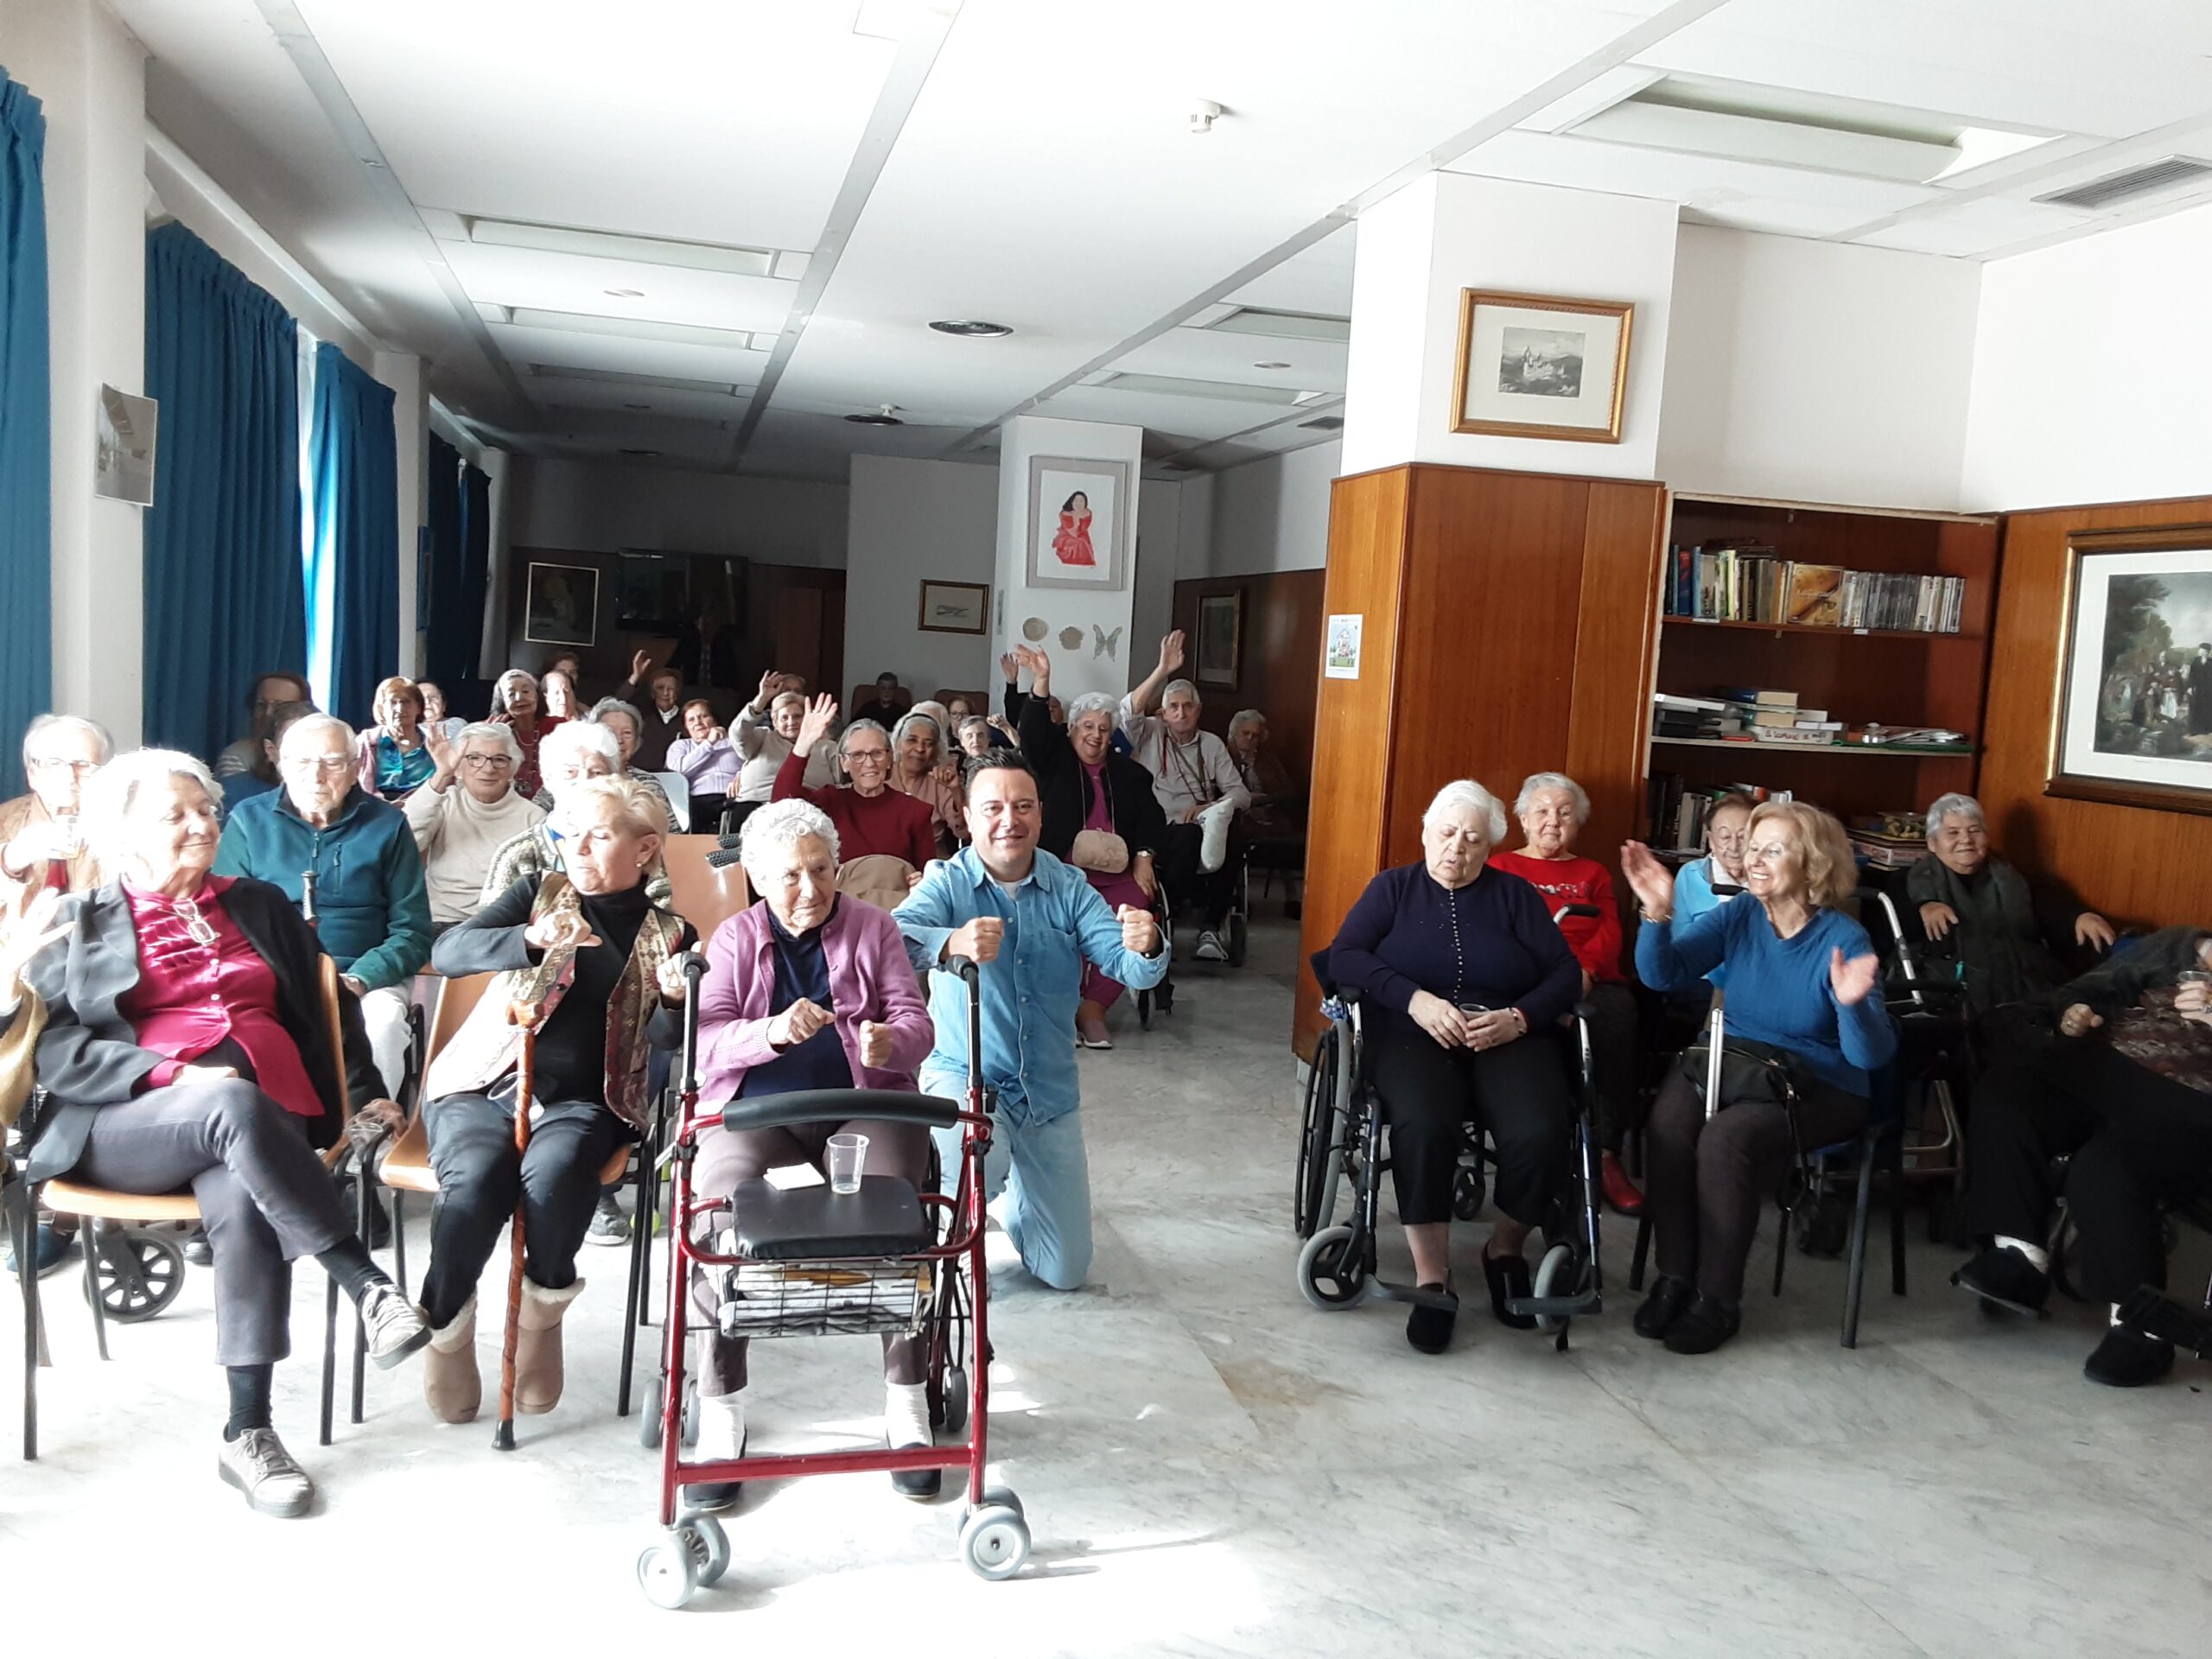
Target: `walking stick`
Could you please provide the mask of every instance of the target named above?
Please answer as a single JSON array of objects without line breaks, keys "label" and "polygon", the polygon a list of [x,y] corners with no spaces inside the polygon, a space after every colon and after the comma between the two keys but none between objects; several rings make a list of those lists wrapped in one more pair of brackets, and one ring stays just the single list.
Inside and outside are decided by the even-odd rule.
[{"label": "walking stick", "polygon": [[[525,1262],[525,1224],[522,1200],[518,1195],[511,1228],[511,1254],[501,1360],[499,1413],[493,1441],[495,1450],[512,1451],[516,1446],[513,1425],[519,1322]],[[535,1005],[517,1003],[509,1007],[509,1020],[522,1029],[518,1062],[514,1137],[518,1162],[527,1149],[531,1137],[530,1109],[533,1090],[534,1041],[540,1011]]]},{"label": "walking stick", "polygon": [[1721,1107],[1722,1063],[1725,1046],[1725,994],[1717,988],[1713,994],[1708,1034],[1707,1071],[1704,1116],[1709,1122]]}]

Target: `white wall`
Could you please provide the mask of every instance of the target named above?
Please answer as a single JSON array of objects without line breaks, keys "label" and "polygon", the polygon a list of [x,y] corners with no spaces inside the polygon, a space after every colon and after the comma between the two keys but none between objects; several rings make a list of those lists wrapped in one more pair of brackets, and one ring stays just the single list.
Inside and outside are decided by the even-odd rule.
[{"label": "white wall", "polygon": [[[1065,698],[1092,690],[1126,692],[1134,607],[1134,575],[1128,575],[1118,592],[1029,587],[1027,579],[1029,461],[1037,455],[1127,461],[1133,499],[1122,505],[1139,526],[1144,523],[1142,499],[1148,487],[1141,481],[1142,427],[1070,421],[1021,415],[1001,428],[996,548],[997,582],[1007,595],[1001,625],[995,632],[994,655],[1021,638],[1022,621],[1033,615],[1046,620],[1050,631],[1042,643],[1054,663],[1053,691]],[[1096,654],[1094,628],[1120,638],[1114,659]],[[1058,636],[1070,626],[1079,631],[1082,643],[1071,649],[1062,647]]]},{"label": "white wall", "polygon": [[1946,510],[1957,508],[1982,266],[1974,261],[1688,226],[1678,235],[1657,472],[1675,490],[1840,504]]},{"label": "white wall", "polygon": [[1216,476],[1210,561],[1205,574],[1217,576],[1256,575],[1287,570],[1325,567],[1331,484],[1342,469],[1342,444],[1330,442],[1241,465]]},{"label": "white wall", "polygon": [[995,584],[998,474],[992,466],[856,454],[852,462],[845,555],[847,588],[844,659],[847,680],[855,683],[890,671],[919,696],[943,686],[976,688],[995,695],[999,681],[990,636],[925,632],[918,627],[919,583],[925,579]]},{"label": "white wall", "polygon": [[2205,302],[2212,270],[2212,206],[1994,263],[1985,267],[1962,471],[1962,505],[1975,511],[2212,494],[2212,309]]},{"label": "white wall", "polygon": [[845,485],[518,457],[511,468],[506,540],[517,546],[613,552],[626,548],[749,557],[765,563],[836,568],[846,563],[849,491]]},{"label": "white wall", "polygon": [[[1174,584],[1185,575],[1185,552],[1183,544],[1183,496],[1196,480],[1170,483],[1154,480],[1145,482],[1139,511],[1137,559],[1128,635],[1117,649],[1124,668],[1134,659],[1148,667],[1153,656],[1147,645],[1164,635],[1172,626]],[[1202,560],[1207,550],[1201,545],[1197,555]],[[1143,675],[1129,676],[1131,684]]]}]

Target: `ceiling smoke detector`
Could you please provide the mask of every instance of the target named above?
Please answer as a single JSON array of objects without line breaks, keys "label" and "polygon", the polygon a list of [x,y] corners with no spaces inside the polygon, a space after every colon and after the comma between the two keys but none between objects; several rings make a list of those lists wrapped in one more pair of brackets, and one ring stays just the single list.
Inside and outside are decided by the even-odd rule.
[{"label": "ceiling smoke detector", "polygon": [[976,339],[994,339],[1009,336],[1014,331],[1010,326],[987,321],[966,319],[949,319],[931,321],[928,326],[931,330],[957,337]]},{"label": "ceiling smoke detector", "polygon": [[1215,123],[1226,112],[1220,103],[1209,99],[1195,100],[1187,112],[1188,130],[1193,135],[1205,135],[1212,131]]},{"label": "ceiling smoke detector", "polygon": [[1293,366],[1289,362],[1279,360],[1267,360],[1255,363],[1253,366],[1256,369],[1266,371],[1274,371],[1287,370]]},{"label": "ceiling smoke detector", "polygon": [[874,427],[899,427],[906,423],[897,412],[899,406],[889,404],[880,406],[879,412],[869,414],[849,414],[842,417],[847,423]]}]

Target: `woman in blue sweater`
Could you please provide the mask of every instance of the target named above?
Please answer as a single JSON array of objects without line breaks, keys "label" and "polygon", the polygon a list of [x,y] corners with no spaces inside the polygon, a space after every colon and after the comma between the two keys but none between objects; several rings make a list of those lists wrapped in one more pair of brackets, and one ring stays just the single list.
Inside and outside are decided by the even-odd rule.
[{"label": "woman in blue sweater", "polygon": [[[1879,967],[1865,930],[1833,907],[1856,887],[1856,865],[1847,835],[1833,816],[1800,802],[1766,802],[1751,814],[1745,859],[1745,898],[1677,925],[1674,883],[1647,847],[1632,842],[1623,849],[1623,870],[1642,907],[1636,958],[1640,978],[1658,990],[1681,990],[1724,963],[1727,970],[1726,1039],[1779,1051],[1795,1075],[1799,1132],[1808,1144],[1825,1145],[1857,1136],[1866,1123],[1872,1072],[1892,1058],[1897,1032],[1876,989]],[[1661,1090],[1649,1122],[1646,1201],[1653,1219],[1659,1279],[1633,1321],[1636,1331],[1679,1353],[1710,1353],[1738,1332],[1745,1268],[1764,1198],[1785,1173],[1796,1145],[1784,1107],[1772,1100],[1734,1099],[1708,1122],[1698,1081],[1679,1069]]]},{"label": "woman in blue sweater", "polygon": [[[1565,1178],[1572,1103],[1554,1030],[1580,994],[1580,968],[1534,886],[1487,861],[1507,825],[1502,805],[1478,785],[1465,780],[1446,785],[1423,815],[1423,861],[1378,873],[1348,913],[1328,953],[1330,977],[1365,999],[1370,1072],[1391,1128],[1391,1161],[1399,1211],[1421,1289],[1451,1294],[1447,1242],[1462,1122],[1478,1113],[1497,1148],[1496,1225],[1482,1257],[1497,1318],[1516,1329],[1533,1326],[1532,1318],[1506,1313],[1509,1299],[1530,1294],[1522,1243]],[[1422,1352],[1440,1352],[1450,1343],[1457,1303],[1446,1309],[1416,1306],[1408,1319],[1408,1340]]]}]

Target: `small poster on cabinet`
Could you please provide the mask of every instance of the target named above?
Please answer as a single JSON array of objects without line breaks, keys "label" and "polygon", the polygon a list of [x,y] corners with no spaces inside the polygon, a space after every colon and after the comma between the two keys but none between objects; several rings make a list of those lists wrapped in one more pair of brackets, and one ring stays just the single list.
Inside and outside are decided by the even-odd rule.
[{"label": "small poster on cabinet", "polygon": [[1329,678],[1355,680],[1360,677],[1363,614],[1339,614],[1328,616],[1325,634],[1325,677]]}]

